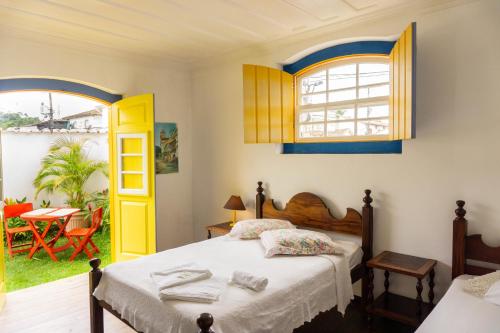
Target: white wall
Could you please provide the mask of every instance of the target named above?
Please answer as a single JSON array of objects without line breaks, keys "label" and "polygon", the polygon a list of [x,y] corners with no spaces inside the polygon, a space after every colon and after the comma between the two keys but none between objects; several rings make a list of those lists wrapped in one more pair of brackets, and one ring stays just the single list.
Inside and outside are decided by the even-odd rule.
[{"label": "white wall", "polygon": [[[62,194],[56,193],[50,195],[45,192],[41,192],[36,201],[34,197],[35,193],[33,182],[40,168],[41,161],[47,154],[49,148],[53,141],[62,135],[61,134],[39,133],[20,133],[1,131],[1,150],[3,162],[2,164],[3,194],[4,198],[21,199],[26,196],[28,202],[34,202],[36,207],[43,200],[50,200],[53,206],[64,206],[66,197]],[[104,133],[84,134],[74,133],[70,136],[76,139],[85,138],[89,139],[87,146],[89,159],[108,161],[108,134]],[[104,175],[96,173],[89,180],[86,185],[87,192],[101,191],[107,188],[109,183],[107,179]]]},{"label": "white wall", "polygon": [[[261,49],[256,48],[220,59],[195,71],[193,75],[193,196],[196,239],[205,238],[204,226],[228,219],[230,214],[221,207],[231,194],[241,194],[247,206],[253,205],[257,180],[263,180],[270,196],[284,203],[296,192],[311,191],[323,197],[337,216],[343,216],[346,207],[361,208],[364,188],[372,188],[375,201],[374,251],[391,250],[438,259],[436,290],[439,297],[449,285],[451,272],[452,221],[457,198],[466,200],[471,232],[483,232],[487,242],[500,244],[500,207],[497,202],[497,191],[500,186],[500,154],[498,150],[500,115],[498,101],[500,69],[500,44],[497,39],[500,32],[500,1],[486,0],[434,11],[411,11],[338,30],[322,30],[319,34],[307,33],[298,37],[278,41]],[[246,63],[274,66],[304,49],[332,40],[370,36],[386,37],[399,34],[414,19],[417,23],[417,139],[404,142],[402,155],[278,155],[273,145],[243,145],[242,79],[241,64]],[[395,278],[394,290],[415,297],[415,283],[413,279]],[[380,289],[382,279],[377,275],[376,287]],[[253,209],[245,214],[253,215]]]},{"label": "white wall", "polygon": [[19,76],[34,76],[64,78],[90,83],[117,93],[130,96],[145,93],[155,93],[155,121],[177,122],[179,131],[179,173],[157,176],[156,188],[157,200],[157,248],[161,250],[189,242],[193,239],[192,223],[191,172],[192,163],[190,86],[190,74],[184,66],[166,61],[161,64],[149,63],[144,59],[130,59],[113,52],[103,54],[91,51],[83,52],[81,50],[58,46],[58,41],[54,39],[54,44],[41,43],[35,42],[36,34],[30,35],[30,40],[17,38],[10,33],[0,32],[0,78]]}]

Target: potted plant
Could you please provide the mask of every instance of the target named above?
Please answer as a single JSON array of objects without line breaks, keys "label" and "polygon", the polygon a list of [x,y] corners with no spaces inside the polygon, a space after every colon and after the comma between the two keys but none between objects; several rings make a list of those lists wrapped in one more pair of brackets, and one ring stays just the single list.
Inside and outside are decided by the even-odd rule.
[{"label": "potted plant", "polygon": [[66,199],[65,203],[70,207],[81,209],[81,212],[73,215],[68,225],[67,230],[79,227],[86,227],[85,215],[84,210],[90,195],[85,189],[85,184],[93,174],[99,172],[108,177],[108,162],[89,159],[88,152],[89,139],[78,139],[70,137],[60,137],[53,142],[49,148],[48,155],[42,160],[40,169],[33,183],[36,188],[35,199],[42,190],[49,193],[59,192],[66,195]]}]

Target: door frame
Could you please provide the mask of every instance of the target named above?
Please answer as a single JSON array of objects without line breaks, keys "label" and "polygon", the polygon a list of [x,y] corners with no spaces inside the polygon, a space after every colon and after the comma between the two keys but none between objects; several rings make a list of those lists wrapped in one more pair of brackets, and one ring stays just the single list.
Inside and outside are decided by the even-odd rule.
[{"label": "door frame", "polygon": [[[0,78],[0,93],[16,92],[21,91],[38,91],[57,92],[80,96],[86,98],[98,101],[110,107],[114,103],[123,99],[123,96],[103,89],[94,85],[65,79],[37,77],[9,77],[5,78]],[[111,241],[112,247],[114,242],[113,235],[111,233]],[[1,310],[2,304],[0,304],[0,310]],[[108,136],[108,141],[111,140]],[[0,296],[0,303],[2,300]],[[110,191],[110,197],[112,194]],[[2,195],[3,200],[3,192]]]}]

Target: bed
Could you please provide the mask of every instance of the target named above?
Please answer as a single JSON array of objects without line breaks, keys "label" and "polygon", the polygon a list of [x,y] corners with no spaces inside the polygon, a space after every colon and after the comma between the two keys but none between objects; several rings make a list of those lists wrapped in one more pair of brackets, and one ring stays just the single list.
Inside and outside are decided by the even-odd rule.
[{"label": "bed", "polygon": [[457,201],[456,217],[453,222],[453,242],[452,275],[453,281],[450,287],[438,304],[418,329],[417,333],[451,332],[460,333],[495,333],[500,331],[500,307],[468,293],[463,290],[464,282],[473,276],[486,274],[497,270],[491,267],[500,264],[500,247],[492,247],[484,243],[480,234],[467,235],[467,221],[465,217],[464,200]]},{"label": "bed", "polygon": [[[372,256],[373,214],[371,191],[365,190],[364,203],[361,213],[348,207],[346,216],[341,219],[334,218],[320,197],[305,191],[292,197],[283,210],[277,209],[272,199],[266,199],[262,182],[258,182],[256,199],[256,218],[273,218],[286,219],[299,227],[316,229],[359,237],[361,246],[345,246],[349,249],[343,259],[336,256],[317,256],[264,258],[261,245],[258,240],[243,241],[220,237],[161,252],[132,261],[110,265],[103,272],[99,268],[100,261],[96,258],[90,261],[93,270],[89,273],[89,286],[91,333],[104,333],[103,310],[109,311],[136,331],[148,333],[191,332],[290,332],[295,329],[301,332],[308,332],[308,322],[314,321],[318,314],[346,307],[341,285],[362,280],[362,298],[367,299],[367,280],[365,264]],[[251,293],[239,288],[226,288],[219,302],[207,304],[173,301],[163,302],[158,299],[148,273],[154,267],[161,267],[166,264],[188,262],[194,260],[201,261],[213,271],[215,276],[228,276],[232,270],[239,269],[250,271],[269,278],[268,288],[263,293]],[[336,260],[346,260],[350,266],[346,274],[340,275]]]}]

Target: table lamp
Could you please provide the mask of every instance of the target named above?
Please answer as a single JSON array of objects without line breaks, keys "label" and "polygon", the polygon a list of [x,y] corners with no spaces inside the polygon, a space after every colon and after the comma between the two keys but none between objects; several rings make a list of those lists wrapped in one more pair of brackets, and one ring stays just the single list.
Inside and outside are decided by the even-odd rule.
[{"label": "table lamp", "polygon": [[236,211],[239,210],[246,210],[246,209],[242,201],[240,196],[238,196],[232,195],[229,199],[224,206],[225,209],[232,210],[233,212],[232,221],[230,225],[232,228],[236,222]]}]

